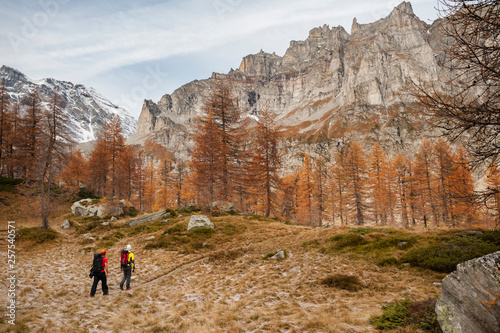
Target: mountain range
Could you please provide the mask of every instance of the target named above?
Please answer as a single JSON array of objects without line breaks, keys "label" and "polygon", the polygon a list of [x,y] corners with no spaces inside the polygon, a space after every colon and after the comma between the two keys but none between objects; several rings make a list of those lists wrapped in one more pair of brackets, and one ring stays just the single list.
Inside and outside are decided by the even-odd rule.
[{"label": "mountain range", "polygon": [[443,74],[441,46],[442,40],[439,29],[440,19],[429,25],[415,15],[409,2],[402,2],[386,17],[370,24],[359,24],[354,17],[350,34],[341,26],[331,28],[326,25],[312,29],[306,41],[292,41],[284,56],[262,52],[244,57],[238,69],[232,69],[226,74],[213,73],[210,78],[187,83],[170,94],[166,94],[157,102],[145,99],[138,122],[136,134],[129,139],[129,143],[141,143],[148,139],[160,143],[172,151],[188,152],[191,146],[190,136],[193,119],[200,114],[203,103],[216,79],[229,81],[244,116],[251,121],[265,105],[276,114],[279,124],[283,126],[285,137],[292,152],[307,151],[314,154],[318,150],[330,148],[346,138],[352,138],[369,143],[378,142],[391,151],[400,151],[415,145],[426,132],[425,120],[418,111],[414,98],[409,92],[412,82],[438,82],[438,77]]},{"label": "mountain range", "polygon": [[48,78],[37,80],[32,80],[18,70],[5,66],[0,67],[0,78],[6,84],[8,93],[12,101],[20,103],[25,99],[28,93],[34,89],[38,89],[43,100],[48,101],[53,94],[58,90],[66,104],[66,108],[69,119],[69,126],[75,142],[85,142],[95,140],[102,127],[114,114],[120,118],[123,134],[128,137],[136,133],[137,120],[131,116],[129,112],[123,108],[114,104],[95,90],[80,84],[75,84],[65,81],[59,81],[52,78]]}]

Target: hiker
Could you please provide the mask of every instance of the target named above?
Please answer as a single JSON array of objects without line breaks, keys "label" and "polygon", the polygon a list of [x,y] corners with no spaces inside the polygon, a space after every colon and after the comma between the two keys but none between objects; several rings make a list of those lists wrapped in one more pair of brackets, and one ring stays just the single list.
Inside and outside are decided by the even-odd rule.
[{"label": "hiker", "polygon": [[102,287],[103,295],[108,295],[107,274],[108,276],[108,261],[106,257],[106,250],[102,249],[99,254],[94,254],[94,258],[92,270],[90,275],[93,275],[94,279],[90,294],[91,297],[94,297],[99,281],[102,281]]},{"label": "hiker", "polygon": [[122,250],[121,255],[120,264],[121,262],[121,269],[124,275],[122,280],[120,284],[120,289],[123,290],[123,287],[126,281],[126,290],[131,290],[130,283],[132,272],[135,272],[135,268],[134,255],[131,251],[131,245],[127,245],[126,249]]}]

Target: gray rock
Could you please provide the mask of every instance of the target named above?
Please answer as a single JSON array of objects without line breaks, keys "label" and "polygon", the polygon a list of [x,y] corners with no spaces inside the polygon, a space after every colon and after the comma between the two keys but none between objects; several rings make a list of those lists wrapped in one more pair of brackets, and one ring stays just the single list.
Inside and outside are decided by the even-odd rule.
[{"label": "gray rock", "polygon": [[155,239],[156,236],[153,235],[147,238],[146,239],[146,240],[150,240]]},{"label": "gray rock", "polygon": [[220,210],[225,212],[234,211],[234,205],[232,202],[222,201],[214,201],[216,202],[212,202],[212,208],[216,208]]},{"label": "gray rock", "polygon": [[406,241],[402,241],[398,243],[398,247],[402,249],[406,249],[408,247],[408,243]]},{"label": "gray rock", "polygon": [[203,227],[210,228],[214,229],[214,225],[207,216],[203,215],[192,215],[189,222],[187,232],[198,229]]},{"label": "gray rock", "polygon": [[500,251],[478,258],[457,265],[457,270],[445,277],[442,282],[442,291],[436,304],[436,311],[441,328],[444,333],[456,333],[483,332],[500,333],[500,306],[497,299],[497,305],[490,307],[481,301],[491,301],[495,299],[496,295],[500,295]]},{"label": "gray rock", "polygon": [[442,286],[442,283],[440,282],[433,282],[433,285],[438,286]]},{"label": "gray rock", "polygon": [[97,216],[102,218],[106,216],[114,214],[119,215],[123,214],[123,210],[121,207],[117,208],[116,205],[110,203],[102,204],[93,203],[93,199],[83,199],[74,203],[71,208],[73,215],[78,216],[82,216],[86,217],[91,216]]},{"label": "gray rock", "polygon": [[114,216],[112,216],[110,220],[112,221],[116,221],[118,219]]},{"label": "gray rock", "polygon": [[170,217],[170,213],[166,210],[162,210],[157,212],[145,215],[142,216],[136,219],[127,222],[127,225],[131,226],[135,226],[140,224],[147,223],[158,220],[163,218]]},{"label": "gray rock", "polygon": [[405,267],[410,267],[411,266],[410,263],[403,263],[402,266]]},{"label": "gray rock", "polygon": [[270,258],[271,259],[281,261],[279,260],[284,260],[286,257],[286,255],[284,251],[283,250],[279,250],[275,255]]},{"label": "gray rock", "polygon": [[69,221],[68,220],[64,220],[64,221],[61,225],[60,227],[63,229],[69,229],[70,227],[71,226]]},{"label": "gray rock", "polygon": [[106,222],[102,222],[101,225],[104,226],[110,226],[110,222],[108,221],[104,221]]},{"label": "gray rock", "polygon": [[159,222],[163,223],[169,223],[170,221],[170,219],[166,219]]}]

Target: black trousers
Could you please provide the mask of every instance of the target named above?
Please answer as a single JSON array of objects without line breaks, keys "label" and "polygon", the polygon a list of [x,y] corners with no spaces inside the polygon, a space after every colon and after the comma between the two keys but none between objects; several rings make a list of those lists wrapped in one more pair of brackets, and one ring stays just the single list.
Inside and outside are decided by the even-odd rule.
[{"label": "black trousers", "polygon": [[90,296],[94,296],[96,292],[97,286],[100,280],[101,282],[102,280],[102,287],[103,295],[108,295],[108,291],[107,278],[105,272],[101,272],[94,275],[93,285],[92,286]]},{"label": "black trousers", "polygon": [[126,281],[126,288],[130,288],[130,283],[132,271],[131,267],[127,268],[125,268],[123,269],[123,273],[124,275],[122,280],[120,284],[120,286],[122,289],[124,284]]}]

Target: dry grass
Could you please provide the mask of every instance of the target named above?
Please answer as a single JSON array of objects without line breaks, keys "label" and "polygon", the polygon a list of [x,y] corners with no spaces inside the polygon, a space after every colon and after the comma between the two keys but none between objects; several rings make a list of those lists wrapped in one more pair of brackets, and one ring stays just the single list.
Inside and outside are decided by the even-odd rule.
[{"label": "dry grass", "polygon": [[[304,242],[324,239],[347,231],[339,228],[319,229],[287,225],[270,220],[245,216],[225,216],[213,218],[216,232],[207,239],[211,247],[187,251],[182,246],[177,250],[168,249],[144,250],[150,236],[159,237],[168,229],[178,224],[186,225],[189,216],[173,219],[171,223],[129,235],[130,228],[123,226],[121,221],[111,228],[97,228],[91,232],[101,239],[119,231],[125,235],[107,250],[110,263],[110,296],[102,297],[99,289],[94,299],[88,297],[91,285],[88,275],[92,254],[83,251],[82,235],[71,229],[62,234],[63,241],[27,248],[20,244],[17,266],[19,281],[17,328],[24,327],[31,332],[103,331],[116,332],[148,331],[153,332],[376,332],[369,322],[370,316],[382,314],[381,306],[404,298],[423,299],[439,294],[440,289],[431,283],[441,281],[443,275],[412,269],[399,269],[395,267],[380,267],[361,259],[353,258],[347,254],[323,254],[315,248],[301,246]],[[129,242],[132,246],[138,267],[134,276],[131,291],[120,291],[118,287],[121,277],[119,266],[119,253]],[[321,284],[322,279],[337,274],[358,276],[362,287],[355,291],[330,288]],[[289,257],[283,261],[265,260],[265,255],[281,249],[286,250]],[[2,283],[0,293],[4,297],[6,284]],[[4,326],[0,332],[10,329]]]}]

